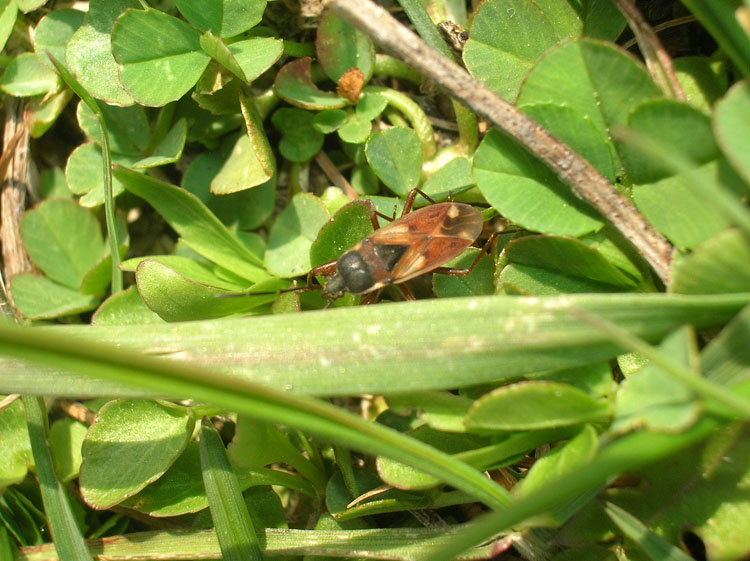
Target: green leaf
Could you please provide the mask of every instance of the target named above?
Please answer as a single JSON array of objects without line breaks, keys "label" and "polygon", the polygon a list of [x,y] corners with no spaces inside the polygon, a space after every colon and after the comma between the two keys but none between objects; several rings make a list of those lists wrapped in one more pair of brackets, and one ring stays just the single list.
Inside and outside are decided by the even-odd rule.
[{"label": "green leaf", "polygon": [[577,239],[554,236],[528,236],[509,243],[506,248],[506,255],[510,262],[530,266],[543,268],[556,272],[625,288],[634,288],[637,284],[633,279],[611,263],[597,251]]},{"label": "green leaf", "polygon": [[311,67],[312,59],[308,57],[303,57],[287,64],[280,69],[275,80],[275,89],[280,97],[291,104],[306,109],[318,110],[340,108],[348,104],[347,100],[333,93],[321,91],[313,82],[311,75]]},{"label": "green leaf", "polygon": [[609,417],[610,411],[606,402],[594,399],[579,389],[565,384],[542,381],[528,381],[501,387],[487,394],[475,402],[465,418],[466,428],[498,431],[537,430],[601,421]]},{"label": "green leaf", "polygon": [[18,6],[19,9],[25,13],[27,13],[37,9],[46,4],[48,0],[15,0],[15,2]]},{"label": "green leaf", "polygon": [[[591,119],[598,130],[605,130],[615,124],[625,124],[628,114],[635,106],[649,98],[660,97],[660,93],[643,67],[626,53],[610,44],[586,39],[566,43],[549,51],[540,59],[524,82],[518,104],[536,104],[541,103],[557,105],[567,104],[580,114]],[[624,87],[615,87],[611,77],[616,75]]]},{"label": "green leaf", "polygon": [[16,2],[13,0],[0,0],[0,49],[4,49],[8,39],[13,29],[14,24],[16,20],[18,10]]},{"label": "green leaf", "polygon": [[378,178],[374,171],[367,164],[357,164],[352,169],[350,180],[352,186],[358,194],[365,196],[378,194],[380,187]]},{"label": "green leaf", "polygon": [[[200,36],[200,45],[204,52],[226,69],[236,76],[241,82],[245,83],[249,82],[228,46],[221,38],[211,33],[211,31],[207,31]],[[203,81],[208,77],[204,73]],[[213,72],[209,75],[213,76]],[[212,85],[211,87],[217,87]]]},{"label": "green leaf", "polygon": [[701,352],[701,367],[706,378],[717,384],[731,387],[746,386],[750,373],[750,346],[745,344],[746,333],[750,327],[750,308],[745,307]]},{"label": "green leaf", "polygon": [[[637,429],[674,432],[683,430],[697,419],[701,409],[700,403],[696,400],[692,390],[654,363],[647,363],[642,369],[629,375],[620,385],[616,396],[615,407],[615,417],[609,430],[619,433]],[[664,340],[660,346],[660,351],[679,363],[696,371],[697,352],[694,333],[686,327],[673,333]]]},{"label": "green leaf", "polygon": [[50,448],[54,457],[56,472],[61,482],[66,483],[78,477],[80,467],[82,460],[81,447],[88,430],[88,425],[69,417],[56,420],[51,426],[49,433]]},{"label": "green leaf", "polygon": [[[155,517],[168,517],[198,512],[206,508],[208,504],[200,470],[199,443],[191,441],[182,453],[162,476],[136,495],[125,500],[122,505]],[[287,473],[264,468],[252,469],[244,468],[237,471],[242,489],[258,485],[278,485],[299,491],[310,496],[314,495],[314,491],[308,483],[299,477]]]},{"label": "green leaf", "polygon": [[703,444],[688,449],[638,472],[642,483],[637,488],[623,489],[609,497],[610,501],[640,520],[647,521],[651,532],[655,532],[669,544],[681,544],[686,527],[697,536],[705,548],[707,559],[739,559],[750,546],[750,538],[746,530],[750,517],[750,504],[743,483],[750,474],[750,442],[747,431],[737,424],[714,429],[712,436]]},{"label": "green leaf", "polygon": [[283,52],[283,40],[271,37],[252,37],[245,40],[232,43],[227,47],[242,70],[245,78],[248,82],[252,82],[259,77],[274,64],[278,61]]},{"label": "green leaf", "polygon": [[422,164],[422,151],[419,139],[413,130],[401,127],[395,127],[373,134],[366,143],[365,152],[368,162],[383,183],[394,192],[403,197],[407,195],[409,191],[417,187],[420,180]]},{"label": "green leaf", "polygon": [[193,195],[182,189],[122,168],[118,168],[113,172],[123,183],[129,191],[148,201],[180,235],[187,244],[206,258],[255,283],[270,276],[259,266],[258,258],[251,252]]},{"label": "green leaf", "polygon": [[140,264],[146,260],[155,261],[176,272],[187,279],[204,285],[236,292],[247,288],[247,282],[238,282],[220,275],[215,265],[178,255],[161,255],[157,256],[148,256],[129,259],[121,264],[122,271],[135,272]]},{"label": "green leaf", "polygon": [[463,58],[467,68],[471,73],[507,101],[513,101],[518,92],[524,77],[543,53],[564,38],[574,36],[582,30],[572,6],[564,7],[564,3],[547,2],[543,9],[538,4],[520,0],[503,1],[497,0],[488,0],[480,5],[472,20],[469,39],[463,52]]},{"label": "green leaf", "polygon": [[265,259],[266,268],[276,276],[289,278],[301,275],[308,272],[311,268],[310,255],[310,248],[320,229],[329,219],[328,211],[318,198],[310,194],[303,193],[294,196],[289,205],[279,214],[270,231]]},{"label": "green leaf", "polygon": [[389,407],[394,411],[400,411],[404,409],[417,410],[418,417],[433,429],[455,433],[465,432],[464,418],[473,401],[469,398],[448,392],[426,392],[415,392],[387,396]]},{"label": "green leaf", "polygon": [[685,94],[686,101],[698,109],[709,112],[716,101],[724,95],[728,87],[728,79],[725,66],[710,57],[687,56],[673,59],[673,65],[677,79]]},{"label": "green leaf", "polygon": [[650,223],[680,249],[693,249],[731,225],[727,215],[713,204],[707,204],[704,196],[693,189],[690,182],[698,180],[707,184],[722,185],[725,172],[720,162],[712,162],[699,168],[649,184],[633,186],[633,199],[639,210]]},{"label": "green leaf", "polygon": [[356,105],[356,113],[361,117],[370,120],[376,119],[385,109],[388,105],[389,101],[382,95],[373,91],[365,91],[362,94]]},{"label": "green leaf", "polygon": [[136,101],[146,106],[162,106],[183,96],[196,82],[211,59],[201,50],[199,34],[185,22],[156,10],[128,10],[119,17],[112,30],[112,52],[117,62],[121,65],[120,78],[123,85]]},{"label": "green leaf", "polygon": [[23,53],[10,62],[0,78],[0,88],[7,94],[18,97],[27,97],[55,92],[61,88],[61,82],[56,73],[42,63],[39,57],[32,53]]},{"label": "green leaf", "polygon": [[552,271],[541,267],[528,266],[515,263],[509,263],[502,270],[496,281],[498,292],[511,295],[516,294],[546,296],[551,296],[561,294],[586,293],[599,293],[616,292],[622,290],[614,286],[600,283],[586,279]]},{"label": "green leaf", "polygon": [[[707,163],[718,158],[719,154],[713,135],[710,118],[704,113],[684,103],[669,99],[647,100],[633,109],[628,118],[628,127],[634,131],[648,136],[661,143],[667,144],[687,158],[697,166]],[[619,147],[631,180],[637,184],[652,183],[673,175],[671,168],[655,162],[636,147],[625,144]]]},{"label": "green leaf", "polygon": [[353,68],[360,70],[364,77],[364,83],[368,82],[372,75],[375,61],[375,49],[369,38],[349,23],[345,22],[332,10],[328,10],[320,21],[317,28],[316,51],[319,62],[324,73],[336,84],[344,73]]},{"label": "green leaf", "polygon": [[91,321],[92,325],[139,325],[164,322],[161,318],[147,307],[140,296],[135,285],[112,295],[99,306]]},{"label": "green leaf", "polygon": [[[108,247],[106,254],[102,257],[88,270],[83,279],[79,289],[82,294],[100,296],[106,291],[112,280],[112,259]],[[125,239],[123,242],[122,238],[119,243],[119,258],[118,263],[125,255],[129,247],[129,240]],[[118,223],[118,229],[122,227]]]},{"label": "green leaf", "polygon": [[742,232],[735,229],[729,229],[719,233],[702,243],[687,257],[674,259],[670,290],[677,293],[692,294],[711,294],[734,293],[746,291],[750,288],[750,244]]},{"label": "green leaf", "polygon": [[21,399],[17,399],[0,411],[0,453],[5,460],[0,465],[0,489],[22,482],[26,476],[29,467],[34,465],[29,438],[28,430],[26,424],[24,407]]},{"label": "green leaf", "polygon": [[643,266],[639,256],[624,241],[611,225],[606,225],[603,229],[597,232],[584,236],[579,240],[590,248],[596,251],[610,263],[639,282],[646,280],[643,271],[636,264]]},{"label": "green leaf", "polygon": [[291,466],[294,470],[309,481],[320,492],[325,486],[325,475],[312,461],[304,456],[290,441],[288,435],[272,424],[244,415],[238,415],[235,436],[229,448],[229,455],[234,464],[242,468],[257,468],[268,464],[281,463]]},{"label": "green leaf", "polygon": [[50,52],[57,61],[65,61],[65,46],[82,23],[86,12],[74,9],[62,8],[53,11],[42,18],[37,25],[33,35],[34,50],[37,55],[50,69],[54,69],[45,53]]},{"label": "green leaf", "polygon": [[48,319],[81,313],[95,308],[100,300],[94,296],[81,294],[79,291],[57,283],[45,277],[31,274],[17,274],[11,281],[11,290],[13,294],[15,306],[27,317],[31,319]]},{"label": "green leaf", "polygon": [[592,118],[567,105],[547,103],[537,103],[520,105],[519,108],[531,118],[542,125],[558,139],[566,144],[590,163],[605,177],[614,184],[620,171],[610,138],[606,137],[606,132],[597,127]]},{"label": "green leaf", "polygon": [[[609,400],[616,390],[618,385],[613,378],[611,365],[607,362],[601,362],[584,366],[580,366],[549,372],[539,373],[529,376],[530,379],[541,379],[568,384],[583,391],[592,397],[604,400]],[[623,369],[621,358],[625,355],[618,355],[618,365]]]},{"label": "green leaf", "polygon": [[313,127],[313,116],[311,112],[296,108],[281,108],[274,113],[271,119],[272,123],[282,134],[282,138],[279,144],[279,148],[283,156],[292,162],[306,162],[319,152],[322,147],[324,136]]},{"label": "green leaf", "polygon": [[70,89],[63,89],[55,94],[41,98],[33,98],[28,105],[28,125],[30,134],[32,138],[38,138],[44,135],[57,120],[74,94]]},{"label": "green leaf", "polygon": [[[79,199],[79,204],[84,207],[95,207],[104,204],[104,189],[102,173],[103,166],[101,149],[94,143],[90,142],[79,146],[70,154],[65,170],[66,179],[68,187],[72,193],[84,196]],[[131,166],[138,158],[134,156],[125,156],[113,154],[112,161],[120,165]],[[113,195],[117,197],[124,189],[122,184],[117,178],[113,177]]]},{"label": "green leaf", "polygon": [[363,239],[373,233],[372,223],[370,217],[375,208],[369,200],[355,200],[341,208],[328,223],[324,224],[317,234],[316,238],[310,248],[310,259],[313,266],[317,266],[337,259],[346,251],[352,248]]},{"label": "green leaf", "polygon": [[184,118],[178,120],[161,141],[153,150],[151,155],[136,162],[133,167],[139,169],[150,168],[177,162],[182,155],[186,140],[187,130],[187,123]]},{"label": "green leaf", "polygon": [[262,561],[257,535],[244,501],[238,480],[229,462],[220,436],[214,427],[205,420],[201,423],[200,436],[200,450],[201,468],[212,520],[216,529],[223,558],[232,561]]},{"label": "green leaf", "polygon": [[[251,161],[247,149],[239,152],[230,164],[224,150],[199,154],[184,173],[182,187],[195,195],[228,227],[234,227],[244,230],[252,230],[257,228],[273,213],[274,197],[277,188],[273,178],[251,189],[244,188],[243,177],[247,168],[243,168],[243,163],[249,160],[259,174],[257,159]],[[240,142],[244,146],[246,142],[240,137],[228,147],[231,148]],[[213,191],[218,193],[229,192],[229,194],[214,195]],[[262,254],[257,257],[262,261]],[[236,191],[239,187],[245,190]],[[224,172],[220,178],[218,174]]]},{"label": "green leaf", "polygon": [[217,318],[247,311],[252,308],[275,300],[275,295],[252,298],[219,298],[225,292],[195,282],[184,277],[174,270],[156,260],[142,260],[136,271],[136,281],[139,293],[148,307],[167,322],[175,322]]},{"label": "green leaf", "polygon": [[474,158],[474,178],[480,190],[489,203],[508,219],[526,229],[537,232],[576,236],[580,236],[599,229],[603,223],[594,209],[574,196],[568,187],[561,183],[552,172],[511,139],[492,129],[484,138]]},{"label": "green leaf", "polygon": [[364,143],[368,138],[372,130],[372,125],[370,120],[362,117],[355,113],[350,115],[344,124],[337,130],[338,134],[342,141],[357,144]]},{"label": "green leaf", "polygon": [[474,180],[472,174],[471,162],[468,158],[459,157],[451,160],[439,168],[420,188],[423,192],[433,197],[442,198],[458,190],[474,184]]},{"label": "green leaf", "polygon": [[104,253],[104,245],[100,225],[91,212],[79,206],[71,199],[53,199],[45,201],[25,215],[21,223],[20,231],[24,246],[35,265],[52,279],[71,288],[78,288],[87,272]]},{"label": "green leaf", "polygon": [[[376,461],[378,474],[385,483],[404,490],[416,490],[427,489],[435,486],[440,482],[436,478],[410,466],[386,457],[378,457]],[[448,433],[432,429],[427,426],[422,426],[408,433],[410,437],[417,441],[427,443],[444,452],[453,455],[470,451],[488,444],[486,437],[463,433]]]},{"label": "green leaf", "polygon": [[[525,477],[514,490],[517,497],[527,496],[573,472],[583,469],[595,456],[599,446],[599,442],[596,431],[591,425],[585,425],[580,433],[563,445],[556,447],[535,462]],[[562,505],[553,511],[542,515],[541,519],[535,520],[534,525],[558,526],[574,513],[579,507],[582,499],[578,498],[570,504]]]},{"label": "green leaf", "polygon": [[746,182],[750,184],[750,124],[750,82],[745,80],[735,84],[721,101],[717,105],[713,117],[714,128],[716,135],[716,142],[721,146],[722,150],[736,171],[743,177]]},{"label": "green leaf", "polygon": [[627,24],[625,17],[615,4],[606,0],[594,0],[577,5],[582,6],[583,12],[582,16],[584,27],[583,34],[588,37],[606,40],[613,42],[619,38]]},{"label": "green leaf", "polygon": [[111,32],[117,17],[128,9],[142,7],[138,0],[90,0],[83,23],[73,35],[66,47],[65,62],[76,78],[91,95],[108,103],[125,106],[132,105],[134,101],[130,94],[125,90],[119,80],[120,68],[112,55]]},{"label": "green leaf", "polygon": [[276,169],[276,160],[274,154],[264,130],[263,119],[260,114],[253,99],[244,95],[240,95],[240,107],[245,124],[245,128],[250,139],[255,154],[260,164],[269,176],[275,183]]},{"label": "green leaf", "polygon": [[127,507],[156,517],[173,516],[197,512],[208,506],[205,491],[200,473],[200,455],[198,442],[190,441],[182,452],[159,479],[150,484],[137,494],[125,500],[122,504]]},{"label": "green leaf", "polygon": [[99,410],[95,422],[90,428],[82,447],[83,462],[80,471],[80,489],[84,500],[94,508],[105,509],[118,504],[161,476],[175,460],[186,446],[191,436],[195,422],[188,409],[163,402],[144,400],[119,400],[109,402]]},{"label": "green leaf", "polygon": [[211,192],[217,195],[232,194],[255,187],[258,187],[270,182],[274,182],[273,176],[262,164],[249,136],[243,133],[238,137],[230,154],[210,183]]},{"label": "green leaf", "polygon": [[175,4],[182,15],[192,24],[204,32],[208,31],[221,37],[233,37],[248,30],[259,23],[266,6],[266,0],[176,0]]},{"label": "green leaf", "polygon": [[[493,275],[495,266],[492,259],[485,254],[471,273],[466,276],[455,276],[439,274],[433,275],[433,286],[435,294],[440,298],[486,295],[494,294],[495,290]],[[445,266],[459,268],[467,268],[472,265],[481,250],[475,248],[471,248],[459,257],[445,264]]]},{"label": "green leaf", "polygon": [[[151,130],[145,110],[142,106],[116,107],[101,102],[97,104],[104,116],[104,120],[112,152],[133,156],[140,156],[148,146]],[[95,141],[97,145],[101,147],[100,128],[98,119],[87,105],[81,101],[77,107],[77,117],[79,125],[86,135]]]},{"label": "green leaf", "polygon": [[350,114],[341,109],[329,109],[318,112],[312,119],[312,125],[315,130],[323,134],[327,134],[335,131],[346,122]]}]

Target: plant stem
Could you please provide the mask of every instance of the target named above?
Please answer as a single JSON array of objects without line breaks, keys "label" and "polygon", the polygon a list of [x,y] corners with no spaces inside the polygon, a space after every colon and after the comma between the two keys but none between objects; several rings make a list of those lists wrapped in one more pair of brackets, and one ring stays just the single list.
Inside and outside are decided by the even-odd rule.
[{"label": "plant stem", "polygon": [[388,88],[376,86],[366,86],[362,92],[375,93],[379,94],[387,100],[389,105],[397,109],[406,116],[420,140],[422,144],[423,156],[425,161],[431,159],[437,151],[434,130],[426,115],[417,103],[404,94],[396,90]]},{"label": "plant stem", "polygon": [[648,25],[640,11],[631,0],[612,0],[617,7],[626,18],[631,29],[638,40],[638,44],[646,62],[647,67],[654,81],[666,96],[685,102],[685,95],[675,73],[671,58],[662,45],[654,30]]},{"label": "plant stem", "polygon": [[418,86],[422,84],[422,78],[420,74],[398,59],[390,56],[378,53],[376,56],[375,61],[374,74],[378,74],[400,79],[406,80]]}]

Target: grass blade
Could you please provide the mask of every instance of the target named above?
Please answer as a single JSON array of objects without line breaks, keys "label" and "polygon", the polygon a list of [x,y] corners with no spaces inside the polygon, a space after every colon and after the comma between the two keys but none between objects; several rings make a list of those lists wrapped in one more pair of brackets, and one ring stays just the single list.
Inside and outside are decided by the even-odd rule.
[{"label": "grass blade", "polygon": [[54,539],[55,548],[60,558],[78,561],[94,561],[87,548],[78,527],[65,490],[56,475],[51,454],[48,445],[46,408],[42,399],[30,396],[23,396],[23,402],[25,407],[32,451],[40,484],[42,497],[50,529]]},{"label": "grass blade", "polygon": [[[609,360],[622,352],[622,348],[598,329],[571,314],[573,307],[595,314],[652,343],[683,324],[693,324],[697,329],[723,325],[750,301],[750,294],[688,296],[656,294],[624,295],[574,295],[546,298],[486,297],[448,299],[336,309],[318,312],[202,322],[116,327],[65,326],[40,330],[69,334],[80,341],[98,341],[211,368],[208,377],[216,383],[238,379],[297,393],[324,396],[363,394],[388,394],[476,385],[511,377]],[[32,377],[16,360],[0,360],[0,392],[56,395],[95,396],[150,396],[147,392],[126,387],[114,377],[105,382],[73,376],[59,363],[53,363],[53,370],[35,371]],[[167,386],[162,387],[165,396],[184,397]]]},{"label": "grass blade", "polygon": [[388,428],[371,423],[322,401],[275,390],[260,385],[229,378],[219,382],[207,370],[139,355],[109,346],[86,343],[60,334],[0,325],[0,353],[49,366],[63,364],[69,369],[91,376],[104,376],[162,394],[171,391],[260,419],[297,428],[352,448],[386,456],[408,464],[456,487],[495,509],[510,504],[509,495],[504,489],[473,468],[434,448]]},{"label": "grass blade", "polygon": [[227,561],[262,561],[262,556],[259,548],[257,536],[244,501],[238,480],[228,460],[224,446],[215,428],[204,419],[200,429],[200,446],[201,468],[210,510],[223,558]]},{"label": "grass blade", "polygon": [[620,507],[607,501],[603,506],[606,513],[625,535],[640,545],[650,558],[655,561],[690,561],[694,559],[649,530],[642,522]]}]

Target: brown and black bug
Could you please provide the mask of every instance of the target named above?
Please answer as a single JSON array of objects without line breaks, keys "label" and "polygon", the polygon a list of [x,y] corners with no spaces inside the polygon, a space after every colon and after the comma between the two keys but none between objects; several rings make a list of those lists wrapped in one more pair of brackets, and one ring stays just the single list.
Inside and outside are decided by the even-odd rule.
[{"label": "brown and black bug", "polygon": [[[400,219],[392,219],[379,213],[372,207],[371,218],[375,231],[343,254],[336,260],[315,267],[308,273],[307,286],[299,290],[311,290],[316,288],[313,284],[313,277],[318,276],[328,277],[322,287],[322,297],[331,300],[342,297],[346,292],[358,295],[376,293],[390,284],[399,285],[407,299],[415,299],[403,283],[424,274],[431,272],[460,276],[469,274],[481,259],[484,250],[469,268],[461,269],[442,267],[446,263],[462,254],[481,234],[483,227],[482,213],[471,205],[454,202],[436,203],[416,188],[409,193]],[[411,211],[417,195],[421,195],[432,204],[420,209]],[[383,227],[378,227],[377,215],[393,221]],[[489,247],[495,236],[493,234],[484,247]]]}]

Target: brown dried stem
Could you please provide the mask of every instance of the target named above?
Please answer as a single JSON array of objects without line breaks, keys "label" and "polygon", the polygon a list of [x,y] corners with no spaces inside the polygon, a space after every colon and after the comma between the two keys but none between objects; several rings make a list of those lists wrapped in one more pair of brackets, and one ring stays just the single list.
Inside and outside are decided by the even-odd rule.
[{"label": "brown dried stem", "polygon": [[625,17],[636,38],[650,74],[657,85],[666,96],[682,101],[686,100],[685,95],[676,77],[671,58],[662,45],[655,31],[645,20],[640,11],[631,0],[612,0]]},{"label": "brown dried stem", "polygon": [[340,172],[324,151],[321,150],[315,157],[316,162],[320,167],[331,182],[342,190],[349,199],[353,200],[359,197],[358,195],[349,182]]},{"label": "brown dried stem", "polygon": [[[25,252],[19,233],[20,222],[24,212],[29,178],[29,135],[23,117],[23,105],[12,97],[7,97],[5,101],[5,123],[3,141],[3,154],[2,159],[5,169],[2,175],[2,193],[0,197],[0,242],[2,246],[2,272],[5,282],[9,283],[14,275],[31,270],[31,263]],[[12,306],[12,294],[8,293],[9,299]]]},{"label": "brown dried stem", "polygon": [[515,139],[547,164],[572,190],[578,197],[590,203],[620,231],[638,250],[666,285],[668,281],[671,261],[672,247],[640,214],[631,202],[621,194],[592,166],[569,147],[556,139],[546,130],[471,76],[466,70],[427,45],[419,37],[395,20],[388,12],[369,0],[332,0],[329,5],[342,17],[360,29],[380,45],[426,76],[491,124]]}]

